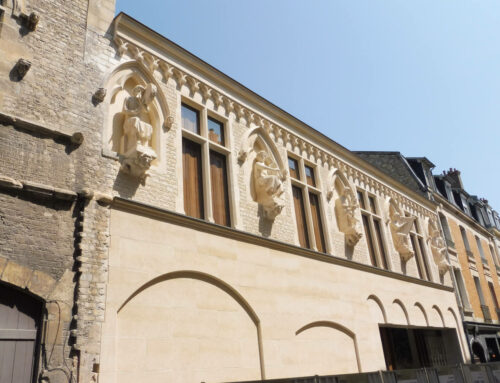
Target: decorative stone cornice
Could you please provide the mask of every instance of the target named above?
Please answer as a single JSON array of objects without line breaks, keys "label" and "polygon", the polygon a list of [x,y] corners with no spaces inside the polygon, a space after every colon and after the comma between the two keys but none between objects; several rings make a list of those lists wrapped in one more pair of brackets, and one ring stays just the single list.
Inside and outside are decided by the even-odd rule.
[{"label": "decorative stone cornice", "polygon": [[[175,83],[179,91],[184,85],[188,87],[191,97],[198,93],[206,103],[209,99],[217,110],[222,106],[226,115],[234,114],[236,121],[250,128],[254,125],[263,127],[276,144],[281,145],[313,162],[318,163],[332,170],[339,169],[345,173],[355,183],[364,188],[370,189],[384,197],[391,197],[395,200],[405,209],[425,217],[433,216],[435,214],[431,207],[434,203],[408,189],[407,194],[422,200],[420,204],[398,192],[371,176],[363,172],[358,168],[336,157],[329,152],[279,125],[270,119],[233,98],[170,62],[144,50],[126,38],[124,34],[115,32],[114,40],[118,54],[122,56],[126,56],[137,61],[153,72],[157,70],[165,83],[172,79]],[[356,161],[362,166],[369,168],[371,172],[392,183],[403,188],[399,183],[370,165],[360,158],[355,156]],[[422,204],[429,206],[425,208]]]}]

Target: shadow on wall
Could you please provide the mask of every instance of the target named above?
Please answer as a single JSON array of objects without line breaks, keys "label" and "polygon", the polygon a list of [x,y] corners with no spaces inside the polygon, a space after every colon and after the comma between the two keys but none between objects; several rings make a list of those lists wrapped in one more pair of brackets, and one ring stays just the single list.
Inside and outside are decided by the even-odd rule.
[{"label": "shadow on wall", "polygon": [[113,185],[113,190],[117,191],[121,198],[130,198],[134,197],[142,181],[138,178],[125,173],[121,171],[119,171]]},{"label": "shadow on wall", "polygon": [[259,231],[263,237],[269,237],[271,234],[274,221],[271,221],[265,217],[262,205],[258,205],[259,226]]}]

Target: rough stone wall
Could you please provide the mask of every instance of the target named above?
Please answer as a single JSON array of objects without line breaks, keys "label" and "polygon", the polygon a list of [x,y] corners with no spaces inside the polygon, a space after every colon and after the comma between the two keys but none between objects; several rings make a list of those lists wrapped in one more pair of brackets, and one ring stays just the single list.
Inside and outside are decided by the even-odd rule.
[{"label": "rough stone wall", "polygon": [[42,196],[35,196],[20,192],[8,192],[2,191],[0,195],[0,254],[18,263],[44,272],[58,280],[66,270],[71,269],[73,264],[73,257],[74,203],[70,201],[62,201]]},{"label": "rough stone wall", "polygon": [[[35,32],[22,27],[18,19],[11,17],[10,1],[2,3],[7,9],[0,23],[0,112],[2,119],[10,122],[0,125],[0,253],[5,261],[5,271],[0,272],[2,282],[26,289],[44,300],[46,307],[42,347],[37,377],[54,383],[75,381],[83,370],[86,383],[99,362],[86,355],[99,348],[99,331],[95,327],[102,318],[105,275],[99,262],[107,246],[105,231],[108,222],[106,216],[92,208],[87,215],[88,226],[75,227],[81,220],[81,209],[85,208],[82,196],[75,202],[77,192],[81,194],[84,189],[100,188],[109,172],[101,157],[101,128],[96,123],[101,117],[92,102],[92,94],[99,87],[114,56],[109,40],[101,29],[102,6],[106,6],[108,19],[114,15],[114,1],[90,1],[92,30],[87,30],[89,0],[66,1],[62,0],[44,1],[27,1],[27,13],[35,12],[41,17]],[[22,80],[16,78],[13,68],[20,58],[31,61],[31,68]],[[75,253],[75,244],[82,244],[93,252],[87,263],[86,254]],[[84,139],[83,145],[73,144],[68,137],[75,132],[82,132]],[[84,305],[75,304],[75,295]]]}]

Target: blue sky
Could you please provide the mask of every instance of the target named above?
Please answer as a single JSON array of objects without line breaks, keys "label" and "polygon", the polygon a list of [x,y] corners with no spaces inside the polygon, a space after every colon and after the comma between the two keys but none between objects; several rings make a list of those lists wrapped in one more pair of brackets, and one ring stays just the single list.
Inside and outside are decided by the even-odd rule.
[{"label": "blue sky", "polygon": [[461,170],[465,188],[471,194],[486,198],[496,210],[500,212],[500,174],[499,170],[500,124],[500,1],[418,0],[207,0],[159,1],[117,0],[117,12],[123,11],[185,48],[241,83],[351,150],[376,150],[399,151],[408,156],[426,156],[436,165],[435,174],[451,167]]}]

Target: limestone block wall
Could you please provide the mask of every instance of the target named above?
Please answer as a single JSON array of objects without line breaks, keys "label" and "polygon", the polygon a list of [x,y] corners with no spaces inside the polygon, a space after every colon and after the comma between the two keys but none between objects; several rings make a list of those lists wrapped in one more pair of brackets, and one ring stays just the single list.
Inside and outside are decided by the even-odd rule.
[{"label": "limestone block wall", "polygon": [[344,261],[338,263],[329,257],[293,253],[227,235],[211,233],[189,226],[189,222],[175,223],[160,215],[153,219],[121,203],[119,208],[111,210],[109,273],[101,353],[100,382],[147,380],[153,382],[166,380],[210,382],[342,373],[383,369],[385,365],[379,331],[379,324],[407,325],[456,328],[462,353],[467,357],[467,349],[453,291],[449,288],[398,279],[393,276],[367,272]]},{"label": "limestone block wall", "polygon": [[[389,198],[395,199],[403,211],[417,217],[421,233],[424,237],[425,258],[430,270],[432,280],[451,285],[449,274],[440,275],[428,245],[427,222],[428,218],[436,218],[433,204],[404,190],[397,189],[365,163],[345,157],[343,153],[322,149],[322,143],[307,141],[290,122],[274,120],[262,110],[250,108],[244,96],[232,94],[231,90],[192,69],[197,58],[192,57],[180,59],[173,52],[162,51],[150,41],[143,41],[144,35],[128,36],[115,32],[113,38],[116,54],[102,80],[102,85],[108,92],[102,103],[94,109],[98,117],[96,124],[101,130],[102,154],[99,160],[106,175],[99,187],[107,193],[184,214],[182,176],[182,148],[181,103],[186,102],[200,110],[205,110],[225,123],[229,144],[228,165],[230,177],[229,185],[231,200],[230,206],[233,228],[298,246],[290,178],[284,181],[284,208],[274,221],[263,219],[259,204],[251,197],[249,165],[240,159],[250,133],[259,129],[269,146],[274,147],[287,172],[287,156],[292,155],[305,161],[315,167],[320,190],[320,201],[328,253],[363,263],[370,263],[366,238],[362,238],[354,248],[346,247],[345,236],[339,230],[334,211],[334,201],[326,198],[332,188],[332,173],[336,170],[344,174],[355,189],[359,188],[375,196],[382,221],[383,236],[391,270],[413,276],[418,275],[415,257],[404,263],[395,249],[390,231],[387,204]],[[165,100],[172,123],[170,127],[159,132],[161,144],[158,150],[159,158],[151,165],[150,175],[143,184],[137,179],[120,171],[119,156],[110,149],[111,129],[109,125],[116,110],[113,105],[117,83],[113,79],[115,74],[127,70],[134,72],[147,83],[153,84]],[[356,215],[362,232],[361,215],[357,208]]]}]

